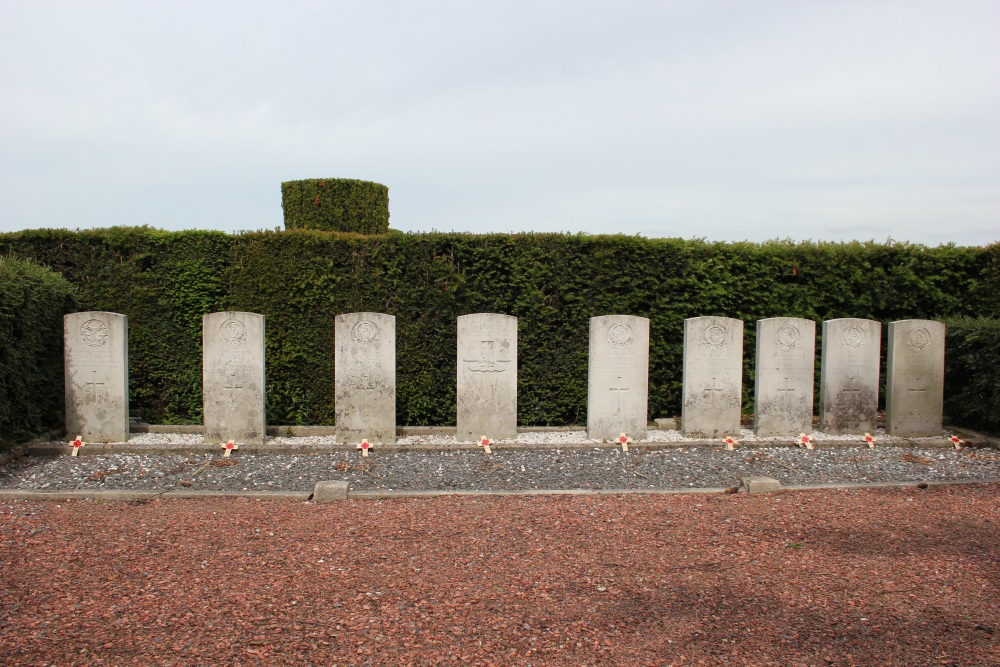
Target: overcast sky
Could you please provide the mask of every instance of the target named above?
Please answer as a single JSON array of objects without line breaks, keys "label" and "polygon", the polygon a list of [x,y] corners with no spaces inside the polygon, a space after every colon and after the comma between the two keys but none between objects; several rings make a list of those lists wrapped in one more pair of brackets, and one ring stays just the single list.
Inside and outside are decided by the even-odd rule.
[{"label": "overcast sky", "polygon": [[887,240],[978,245],[1000,240],[1000,1],[714,1],[460,0],[281,2],[0,0],[0,231],[45,227],[85,228],[144,224],[165,229],[243,230],[281,227],[280,183],[289,179],[340,177],[377,181],[390,187],[390,227],[406,231],[581,232],[724,240]]}]

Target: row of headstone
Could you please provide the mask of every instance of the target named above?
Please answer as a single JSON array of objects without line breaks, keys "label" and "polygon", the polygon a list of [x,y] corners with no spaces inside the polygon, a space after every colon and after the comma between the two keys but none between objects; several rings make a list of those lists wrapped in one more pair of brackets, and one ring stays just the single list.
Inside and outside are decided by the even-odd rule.
[{"label": "row of headstone", "polygon": [[[261,444],[265,441],[264,316],[252,313],[222,312],[203,316],[203,387],[205,442],[236,441]],[[88,311],[65,316],[66,430],[92,441],[123,441],[128,437],[127,320],[123,314]],[[339,442],[395,443],[395,317],[369,312],[343,314],[335,318],[335,414]],[[495,439],[513,438],[517,431],[517,318],[505,315],[477,314],[458,317],[457,374],[457,438],[465,442],[484,435]],[[650,328],[648,318],[614,315],[590,319],[587,437],[609,441],[622,433],[637,439],[646,435]],[[742,388],[743,322],[729,317],[699,317],[685,320],[681,427],[685,435],[715,438],[739,433]],[[797,318],[773,318],[757,321],[755,432],[758,436],[785,436],[812,431],[815,322]],[[821,359],[820,432],[859,433],[875,431],[878,398],[881,324],[856,318],[824,321]],[[887,431],[902,436],[940,435],[942,429],[944,324],[932,321],[906,320],[889,325]]]}]

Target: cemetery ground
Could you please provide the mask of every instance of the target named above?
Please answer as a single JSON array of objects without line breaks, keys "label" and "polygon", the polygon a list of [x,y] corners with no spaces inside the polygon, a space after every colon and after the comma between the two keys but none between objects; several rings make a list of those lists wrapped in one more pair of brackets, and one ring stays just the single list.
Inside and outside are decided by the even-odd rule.
[{"label": "cemetery ground", "polygon": [[1000,652],[1000,495],[996,483],[900,489],[838,489],[766,494],[466,496],[351,500],[324,504],[243,498],[181,499],[136,502],[0,500],[0,664],[9,665],[716,665],[997,665]]}]

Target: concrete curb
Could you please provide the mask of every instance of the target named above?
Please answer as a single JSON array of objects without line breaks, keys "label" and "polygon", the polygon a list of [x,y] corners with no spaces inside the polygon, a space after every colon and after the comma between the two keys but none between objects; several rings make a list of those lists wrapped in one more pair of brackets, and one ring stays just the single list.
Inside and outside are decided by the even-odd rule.
[{"label": "concrete curb", "polygon": [[[88,499],[106,501],[147,501],[157,499],[245,498],[265,500],[282,500],[309,501],[313,494],[309,491],[231,491],[175,490],[168,491],[90,490],[41,491],[28,489],[0,489],[0,500],[39,500],[48,501],[78,499]],[[669,489],[589,489],[467,490],[379,491],[349,491],[348,498],[362,500],[408,498],[426,498],[442,496],[539,496],[544,495],[563,496],[612,495],[708,495],[732,493],[734,487],[667,488]],[[837,483],[782,486],[773,492],[780,493],[825,490],[858,490],[920,488],[977,485],[1000,485],[1000,479],[986,480],[918,481],[875,483]]]}]

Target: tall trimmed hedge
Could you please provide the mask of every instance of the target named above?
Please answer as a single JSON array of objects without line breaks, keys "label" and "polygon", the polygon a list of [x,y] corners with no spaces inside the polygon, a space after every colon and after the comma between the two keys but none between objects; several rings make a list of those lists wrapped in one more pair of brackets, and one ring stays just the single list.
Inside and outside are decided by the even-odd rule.
[{"label": "tall trimmed hedge", "polygon": [[281,186],[285,229],[308,229],[366,234],[383,234],[388,231],[389,209],[388,188],[384,185],[367,181],[347,179],[310,179],[283,182]]},{"label": "tall trimmed hedge", "polygon": [[132,408],[143,418],[161,423],[201,420],[201,314],[218,310],[246,310],[266,315],[267,411],[269,423],[334,423],[334,316],[347,312],[377,310],[397,317],[397,413],[400,424],[455,424],[456,317],[475,312],[501,312],[519,317],[519,424],[584,424],[586,417],[588,321],[591,316],[620,313],[651,318],[649,417],[680,414],[683,320],[698,315],[741,317],[745,324],[744,408],[752,409],[755,320],[766,317],[796,316],[819,320],[860,316],[883,321],[914,318],[936,319],[989,312],[1000,289],[997,248],[927,247],[902,243],[712,243],[696,240],[549,234],[492,235],[391,233],[377,236],[312,231],[258,232],[232,236],[213,232],[170,232],[133,228],[77,232],[42,230],[0,235],[0,254],[12,252],[47,263],[78,285],[84,308],[122,312],[129,316]]},{"label": "tall trimmed hedge", "polygon": [[0,451],[4,451],[60,424],[63,416],[63,365],[62,361],[63,315],[74,311],[77,304],[73,288],[65,278],[32,262],[0,256]]},{"label": "tall trimmed hedge", "polygon": [[945,411],[952,423],[982,430],[1000,436],[1000,332],[1000,318],[961,318],[950,320],[946,323],[946,358]]}]

